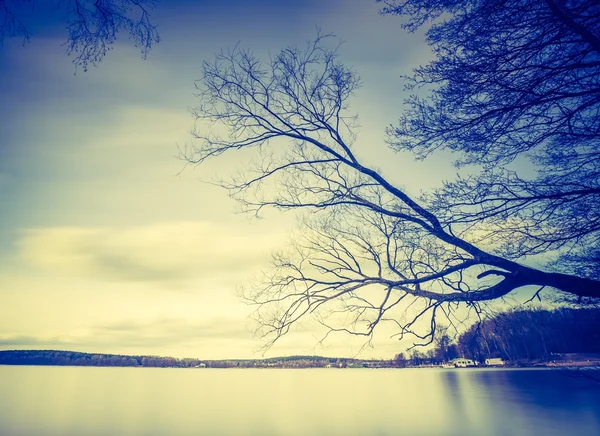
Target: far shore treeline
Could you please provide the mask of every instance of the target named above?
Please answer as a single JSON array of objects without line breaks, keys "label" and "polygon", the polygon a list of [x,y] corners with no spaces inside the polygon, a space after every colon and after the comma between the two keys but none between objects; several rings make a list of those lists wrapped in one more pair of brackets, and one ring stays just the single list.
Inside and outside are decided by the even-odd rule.
[{"label": "far shore treeline", "polygon": [[418,366],[450,361],[455,358],[462,357],[481,363],[490,358],[499,358],[516,366],[527,366],[546,363],[555,364],[570,362],[600,362],[600,308],[588,308],[584,309],[562,308],[551,310],[519,308],[496,316],[474,324],[467,330],[456,337],[451,337],[451,330],[447,328],[438,328],[433,347],[427,350],[417,347],[406,353],[400,353],[394,358],[398,366]]},{"label": "far shore treeline", "polygon": [[204,368],[328,368],[373,368],[427,366],[438,365],[458,357],[465,357],[481,363],[490,358],[502,358],[507,364],[515,366],[552,365],[571,362],[583,363],[588,362],[600,363],[600,309],[574,309],[563,308],[554,310],[516,310],[500,314],[490,319],[476,324],[453,340],[449,335],[449,329],[442,329],[436,336],[433,348],[427,350],[417,347],[407,354],[400,353],[392,360],[375,360],[314,356],[295,356],[260,359],[241,359],[207,360],[202,359],[89,353],[57,350],[10,350],[0,351],[0,365],[43,365],[68,366]]},{"label": "far shore treeline", "polygon": [[180,359],[172,357],[120,355],[76,352],[72,351],[48,350],[9,350],[0,352],[0,365],[39,365],[72,366],[158,367],[181,368],[195,368],[199,367],[216,368],[263,368],[274,367],[297,368],[330,367],[389,367],[392,361],[384,360],[366,360],[347,358],[334,358],[318,356],[293,356],[262,359],[242,359],[208,360],[189,358]]}]

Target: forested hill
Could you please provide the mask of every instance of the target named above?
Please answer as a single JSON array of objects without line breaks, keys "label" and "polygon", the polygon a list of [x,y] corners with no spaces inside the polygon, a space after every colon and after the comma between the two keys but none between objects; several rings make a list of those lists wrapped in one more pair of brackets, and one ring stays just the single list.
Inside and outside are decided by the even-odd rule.
[{"label": "forested hill", "polygon": [[573,309],[563,308],[554,310],[517,310],[497,315],[493,318],[473,326],[459,337],[456,343],[458,353],[474,360],[482,361],[489,357],[500,357],[508,361],[554,360],[562,354],[575,353],[600,353],[600,309]]},{"label": "forested hill", "polygon": [[153,367],[194,367],[201,363],[196,359],[179,359],[168,357],[146,356],[137,356],[106,354],[95,354],[71,351],[49,350],[9,350],[7,351],[0,351],[0,364],[9,365],[37,365],[82,366],[109,366],[132,367],[144,366]]}]

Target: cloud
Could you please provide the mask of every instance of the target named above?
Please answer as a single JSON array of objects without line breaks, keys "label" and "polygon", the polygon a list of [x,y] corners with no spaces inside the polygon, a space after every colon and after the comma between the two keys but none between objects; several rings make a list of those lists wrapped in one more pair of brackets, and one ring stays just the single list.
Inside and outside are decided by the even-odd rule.
[{"label": "cloud", "polygon": [[127,321],[94,326],[87,331],[86,336],[90,338],[119,338],[119,342],[131,345],[154,345],[179,344],[192,341],[217,339],[222,340],[243,340],[252,338],[252,333],[247,329],[244,319],[219,317],[196,321],[177,318],[166,318],[143,321]]},{"label": "cloud", "polygon": [[168,318],[144,320],[130,320],[93,326],[74,330],[66,334],[40,335],[0,334],[0,347],[66,348],[77,350],[104,350],[117,348],[124,349],[138,350],[142,349],[151,350],[161,349],[165,350],[214,341],[232,341],[238,343],[252,340],[252,333],[248,331],[243,319],[216,317],[204,319],[200,321],[193,321],[180,318]]},{"label": "cloud", "polygon": [[42,346],[48,344],[54,344],[60,342],[57,338],[43,338],[34,336],[20,335],[0,335],[0,347],[6,347],[15,346],[19,347],[28,346]]},{"label": "cloud", "polygon": [[83,276],[108,281],[141,282],[180,286],[191,281],[218,279],[222,280],[239,279],[260,267],[270,251],[285,239],[284,234],[276,232],[266,233],[243,228],[205,222],[169,222],[154,225],[131,227],[56,227],[27,229],[22,232],[19,245],[21,255],[28,265],[72,276]]}]

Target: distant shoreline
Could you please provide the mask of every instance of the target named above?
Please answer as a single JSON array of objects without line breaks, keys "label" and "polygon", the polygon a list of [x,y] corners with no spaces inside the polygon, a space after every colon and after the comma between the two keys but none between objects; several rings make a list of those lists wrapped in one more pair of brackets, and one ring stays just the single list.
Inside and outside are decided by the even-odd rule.
[{"label": "distant shoreline", "polygon": [[[435,365],[399,365],[393,360],[383,360],[343,358],[316,356],[290,356],[260,359],[225,359],[215,360],[191,358],[180,358],[143,355],[124,355],[56,350],[1,350],[0,355],[0,365],[20,366],[124,367],[142,368],[146,367],[163,368],[192,368],[196,369],[211,368],[232,369],[230,368],[261,369],[270,368],[279,369],[328,368],[340,369],[349,368],[369,368],[374,369],[393,368],[397,369],[408,368],[440,368],[442,363]],[[600,356],[587,357],[583,355],[567,360],[507,362],[504,366],[488,366],[482,365],[471,368],[460,368],[461,370],[481,368],[498,369],[537,368],[544,369],[600,368]]]}]

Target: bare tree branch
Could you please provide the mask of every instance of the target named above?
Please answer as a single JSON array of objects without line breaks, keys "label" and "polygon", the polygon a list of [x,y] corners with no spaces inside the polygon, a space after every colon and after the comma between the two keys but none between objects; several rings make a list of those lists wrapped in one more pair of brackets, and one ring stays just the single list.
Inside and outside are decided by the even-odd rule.
[{"label": "bare tree branch", "polygon": [[[379,324],[388,323],[397,327],[399,336],[411,334],[428,344],[434,340],[437,312],[451,316],[458,305],[465,305],[480,314],[486,302],[498,300],[525,286],[547,287],[583,297],[600,297],[600,282],[579,276],[544,271],[518,263],[517,259],[484,250],[472,242],[470,219],[447,220],[435,201],[414,199],[379,173],[361,162],[353,152],[355,116],[348,113],[348,100],[361,83],[356,74],[337,60],[336,47],[326,48],[333,38],[320,35],[303,48],[286,48],[265,64],[250,52],[237,48],[219,54],[214,62],[204,64],[203,78],[197,82],[200,104],[194,111],[198,120],[194,134],[196,140],[181,156],[187,163],[198,164],[224,153],[255,149],[255,159],[241,175],[219,183],[251,213],[259,213],[265,207],[316,211],[303,224],[301,236],[295,240],[288,252],[274,255],[271,270],[257,283],[244,290],[244,299],[257,306],[256,318],[260,325],[259,334],[269,340],[268,345],[289,332],[292,325],[311,315],[330,331],[355,334],[370,339]],[[483,202],[493,208],[494,201],[486,197]],[[460,230],[452,232],[450,224]]]},{"label": "bare tree branch", "polygon": [[[155,5],[154,0],[62,0],[55,3],[55,7],[65,10],[66,14],[68,36],[65,44],[69,55],[74,54],[73,62],[85,71],[90,65],[94,66],[98,64],[112,47],[120,30],[125,30],[136,47],[140,48],[143,57],[145,58],[152,46],[160,41],[156,26],[150,22],[149,12]],[[30,42],[31,32],[26,23],[27,16],[34,12],[35,0],[0,0],[0,45],[5,37],[23,36],[23,42]]]}]

